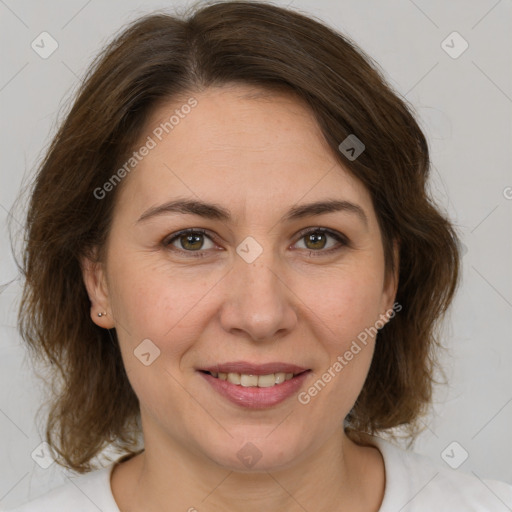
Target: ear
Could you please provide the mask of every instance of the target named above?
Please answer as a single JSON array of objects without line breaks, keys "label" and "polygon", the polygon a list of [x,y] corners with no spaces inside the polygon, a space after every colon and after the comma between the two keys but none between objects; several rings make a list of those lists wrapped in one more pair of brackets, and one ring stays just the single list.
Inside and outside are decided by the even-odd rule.
[{"label": "ear", "polygon": [[[104,264],[99,261],[96,257],[96,250],[88,256],[83,256],[80,261],[84,283],[88,293],[89,298],[91,302],[91,308],[90,313],[92,321],[99,326],[108,329],[115,327],[115,324],[110,306],[109,293],[104,268]],[[99,317],[98,313],[106,313]]]},{"label": "ear", "polygon": [[400,263],[399,252],[400,246],[398,240],[394,238],[393,243],[393,248],[392,255],[393,253],[394,270],[387,271],[384,283],[383,296],[383,302],[384,312],[392,310],[395,300],[398,288]]}]

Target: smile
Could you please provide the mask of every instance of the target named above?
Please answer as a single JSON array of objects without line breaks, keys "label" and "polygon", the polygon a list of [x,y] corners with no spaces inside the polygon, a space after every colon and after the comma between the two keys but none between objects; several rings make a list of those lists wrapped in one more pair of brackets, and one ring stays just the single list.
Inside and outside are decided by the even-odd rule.
[{"label": "smile", "polygon": [[286,381],[290,380],[295,376],[299,374],[281,372],[264,375],[243,374],[232,372],[228,373],[218,372],[206,372],[215,378],[226,381],[239,386],[246,387],[253,387],[266,388],[281,384]]},{"label": "smile", "polygon": [[[208,369],[202,369],[197,372],[206,382],[215,395],[220,396],[237,406],[252,409],[263,409],[278,405],[299,392],[312,370],[310,370],[293,365],[271,364],[257,366],[238,363]],[[231,371],[214,371],[223,369]]]}]

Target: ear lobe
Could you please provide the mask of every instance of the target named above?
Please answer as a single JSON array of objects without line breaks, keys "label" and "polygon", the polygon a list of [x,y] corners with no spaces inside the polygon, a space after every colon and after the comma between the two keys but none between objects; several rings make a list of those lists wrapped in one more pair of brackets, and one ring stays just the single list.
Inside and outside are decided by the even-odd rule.
[{"label": "ear lobe", "polygon": [[[109,329],[114,327],[111,311],[109,305],[109,294],[104,269],[104,265],[96,259],[95,254],[88,256],[83,256],[80,260],[83,280],[91,303],[91,318],[95,324],[101,327]],[[106,312],[106,315],[98,316],[98,313],[103,313]]]}]

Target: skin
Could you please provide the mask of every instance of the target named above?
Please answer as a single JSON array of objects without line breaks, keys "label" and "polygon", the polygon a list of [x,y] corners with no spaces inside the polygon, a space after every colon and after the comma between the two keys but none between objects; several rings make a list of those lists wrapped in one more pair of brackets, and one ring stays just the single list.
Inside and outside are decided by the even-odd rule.
[{"label": "skin", "polygon": [[[385,272],[382,239],[370,196],[365,187],[336,161],[311,112],[294,96],[259,91],[243,85],[225,85],[193,94],[199,103],[125,178],[117,200],[105,261],[99,265],[83,259],[84,279],[91,301],[91,318],[99,327],[116,328],[127,375],[140,402],[145,452],[114,468],[110,485],[120,510],[277,511],[330,510],[377,511],[384,495],[385,475],[382,457],[376,447],[355,445],[345,434],[341,425],[361,390],[371,362],[375,340],[370,338],[366,347],[305,406],[293,396],[274,407],[252,411],[229,402],[214,391],[195,369],[220,362],[243,360],[254,362],[285,361],[312,369],[300,391],[306,390],[348,349],[355,338],[393,306],[398,277]],[[219,204],[231,212],[232,221],[227,222],[189,214],[169,213],[136,222],[145,210],[174,199],[186,198]],[[349,201],[360,206],[367,216],[367,225],[355,213],[339,211],[283,222],[279,220],[291,207],[329,198]],[[179,237],[167,249],[161,241],[185,228],[205,228],[217,238],[204,236],[192,246],[180,244]],[[326,227],[349,238],[345,246],[328,235],[313,244],[298,234],[304,228]],[[160,356],[148,367],[132,354],[143,339],[149,339],[160,349]],[[147,125],[142,144],[151,131],[183,104],[175,100],[157,108]],[[264,249],[254,262],[246,263],[235,249],[249,235]],[[262,458],[249,470],[236,454],[250,440],[259,450]],[[206,257],[193,258],[193,249],[199,247]]]}]

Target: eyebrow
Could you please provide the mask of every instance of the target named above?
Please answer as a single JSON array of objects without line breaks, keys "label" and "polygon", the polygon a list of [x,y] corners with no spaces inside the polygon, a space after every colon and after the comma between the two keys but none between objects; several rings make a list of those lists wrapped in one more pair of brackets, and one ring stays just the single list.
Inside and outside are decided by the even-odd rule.
[{"label": "eyebrow", "polygon": [[[208,219],[218,220],[228,222],[232,220],[231,214],[229,210],[215,203],[208,203],[196,200],[185,200],[175,200],[167,202],[158,206],[151,207],[142,214],[137,221],[137,223],[156,216],[176,213],[196,215]],[[292,207],[286,214],[281,217],[280,222],[288,222],[300,219],[305,217],[314,216],[341,211],[354,214],[368,227],[368,218],[363,208],[357,204],[344,200],[328,199],[326,200],[300,205]]]}]

